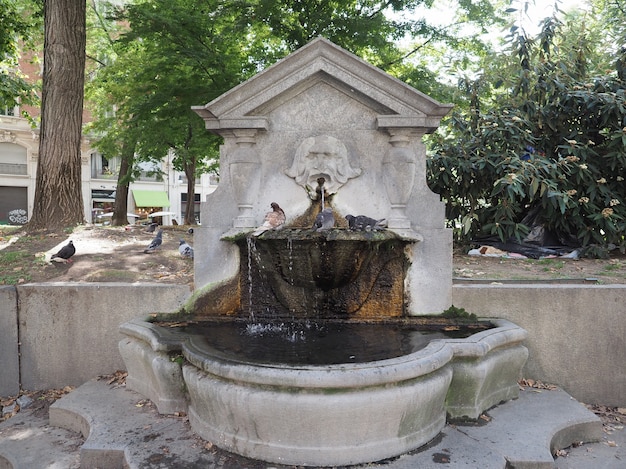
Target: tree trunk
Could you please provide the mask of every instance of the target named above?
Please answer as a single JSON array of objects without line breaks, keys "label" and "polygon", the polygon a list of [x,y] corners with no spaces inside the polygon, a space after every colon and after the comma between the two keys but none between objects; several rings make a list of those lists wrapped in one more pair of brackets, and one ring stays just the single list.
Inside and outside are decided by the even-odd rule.
[{"label": "tree trunk", "polygon": [[39,152],[33,212],[27,227],[29,231],[45,229],[53,231],[84,223],[84,210],[81,186],[81,147],[86,31],[86,0],[45,0],[44,5],[44,59]]},{"label": "tree trunk", "polygon": [[184,166],[184,170],[187,180],[187,203],[184,218],[184,224],[189,225],[195,224],[195,217],[194,213],[195,201],[195,176],[196,162],[195,157],[192,157],[186,161]]},{"label": "tree trunk", "polygon": [[125,226],[128,222],[127,213],[128,203],[129,187],[132,176],[132,171],[134,163],[134,145],[125,145],[122,156],[116,189],[116,193],[114,207],[114,214],[111,223],[114,226]]}]

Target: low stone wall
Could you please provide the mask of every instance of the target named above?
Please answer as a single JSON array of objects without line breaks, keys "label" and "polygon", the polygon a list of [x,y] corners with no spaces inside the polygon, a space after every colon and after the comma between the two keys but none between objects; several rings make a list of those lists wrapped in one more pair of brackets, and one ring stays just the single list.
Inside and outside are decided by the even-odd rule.
[{"label": "low stone wall", "polygon": [[16,289],[12,287],[0,287],[0,396],[16,395],[19,388],[19,360],[17,318],[17,296]]},{"label": "low stone wall", "polygon": [[457,284],[453,288],[453,304],[479,316],[505,318],[529,331],[526,345],[529,350],[529,358],[524,370],[525,377],[557,384],[579,401],[591,404],[626,407],[626,285],[524,284],[494,284],[472,285]]},{"label": "low stone wall", "polygon": [[[113,283],[89,284],[46,283],[0,288],[0,396],[15,395],[21,388],[32,390],[80,384],[98,375],[125,368],[117,347],[120,339],[119,325],[133,318],[157,311],[162,312],[175,311],[192,293],[186,286],[157,284],[117,284]],[[559,385],[581,402],[626,407],[626,285],[514,284],[473,285],[457,284],[453,288],[453,304],[481,316],[505,318],[526,329],[529,334],[526,343],[530,354],[523,376]]]},{"label": "low stone wall", "polygon": [[77,386],[99,375],[111,373],[125,367],[118,350],[118,343],[122,336],[117,330],[120,324],[136,317],[155,312],[173,311],[180,307],[191,294],[190,288],[183,285],[157,284],[91,283],[43,283],[22,285],[17,287],[0,287],[0,355],[2,359],[0,369],[0,395],[15,395],[20,388],[31,390],[63,387],[67,385]]}]

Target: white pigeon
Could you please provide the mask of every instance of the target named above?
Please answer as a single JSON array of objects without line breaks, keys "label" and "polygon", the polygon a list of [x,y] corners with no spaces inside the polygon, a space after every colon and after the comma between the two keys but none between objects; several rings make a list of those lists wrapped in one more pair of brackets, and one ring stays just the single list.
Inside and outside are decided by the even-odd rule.
[{"label": "white pigeon", "polygon": [[194,257],[194,251],[192,247],[183,239],[181,237],[179,247],[179,252],[182,257],[187,257],[193,259]]},{"label": "white pigeon", "polygon": [[274,229],[280,229],[285,222],[286,218],[284,211],[281,208],[276,202],[271,202],[272,211],[266,213],[263,224],[256,229],[252,234],[254,236],[258,236],[266,231]]},{"label": "white pigeon", "polygon": [[317,216],[314,223],[312,228],[317,231],[323,231],[328,230],[334,227],[335,223],[333,212],[331,208],[324,208]]},{"label": "white pigeon", "polygon": [[159,230],[157,234],[153,239],[146,249],[142,252],[147,253],[152,253],[161,246],[162,242],[162,238],[163,230]]}]

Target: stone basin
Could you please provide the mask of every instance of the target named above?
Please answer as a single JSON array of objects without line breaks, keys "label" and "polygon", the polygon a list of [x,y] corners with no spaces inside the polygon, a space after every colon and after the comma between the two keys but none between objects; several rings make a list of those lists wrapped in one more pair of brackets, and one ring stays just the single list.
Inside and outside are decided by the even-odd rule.
[{"label": "stone basin", "polygon": [[266,232],[257,238],[241,237],[235,240],[240,250],[240,281],[242,296],[241,306],[245,312],[258,318],[270,309],[273,315],[285,317],[313,317],[366,318],[379,317],[382,310],[385,316],[401,316],[404,312],[404,279],[409,265],[404,250],[414,240],[407,240],[390,231],[353,232],[347,229],[335,229],[319,232],[309,229],[287,228],[279,230]]},{"label": "stone basin", "polygon": [[161,413],[188,412],[193,431],[222,448],[244,456],[274,463],[311,466],[349,465],[377,461],[416,449],[432,440],[444,427],[447,419],[477,419],[484,410],[518,396],[517,380],[529,353],[522,344],[527,332],[504,319],[490,320],[494,327],[460,339],[436,339],[418,351],[397,357],[361,363],[343,363],[327,365],[292,365],[277,363],[254,363],[209,347],[199,339],[192,336],[182,339],[167,328],[151,322],[146,318],[122,324],[121,331],[125,336],[119,345],[128,371],[127,386],[151,399]]}]

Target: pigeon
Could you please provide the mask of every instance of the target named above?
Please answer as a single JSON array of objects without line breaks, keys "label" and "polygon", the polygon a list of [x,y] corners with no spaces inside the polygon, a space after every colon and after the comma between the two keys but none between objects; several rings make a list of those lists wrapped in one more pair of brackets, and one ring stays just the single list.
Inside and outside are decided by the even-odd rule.
[{"label": "pigeon", "polygon": [[258,236],[264,232],[273,229],[278,229],[285,223],[286,217],[284,212],[281,208],[276,202],[271,202],[272,211],[266,213],[265,218],[263,224],[256,229],[253,233],[254,236]]},{"label": "pigeon", "polygon": [[143,252],[146,253],[151,253],[153,252],[161,246],[162,242],[162,238],[163,230],[160,229],[149,245]]},{"label": "pigeon", "polygon": [[182,257],[187,257],[193,259],[194,257],[194,251],[192,247],[183,239],[181,237],[179,247],[179,252]]},{"label": "pigeon", "polygon": [[324,208],[317,216],[314,223],[312,228],[317,231],[321,231],[328,230],[334,227],[335,221],[333,213],[331,208]]},{"label": "pigeon", "polygon": [[362,215],[355,216],[351,215],[346,215],[345,218],[348,221],[349,229],[353,231],[372,231],[381,230],[385,228],[387,223],[385,219],[375,219]]},{"label": "pigeon", "polygon": [[194,232],[194,228],[189,228],[187,231],[188,234],[193,234]]},{"label": "pigeon", "polygon": [[158,223],[154,222],[152,223],[150,223],[144,231],[148,233],[153,233],[158,225]]},{"label": "pigeon", "polygon": [[75,254],[76,250],[72,240],[70,240],[67,244],[60,249],[57,253],[51,256],[51,261],[59,262],[64,263],[72,262],[71,257]]}]

